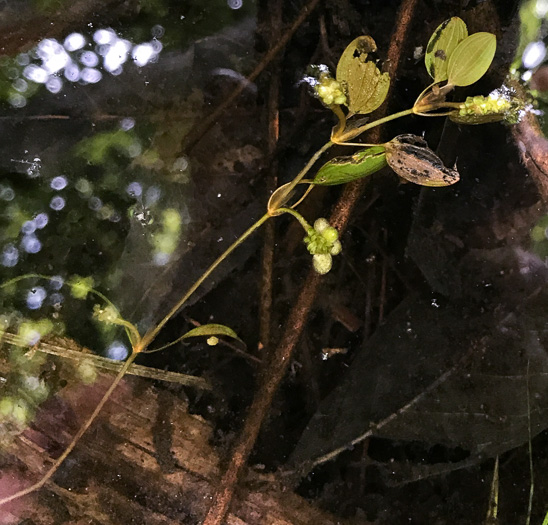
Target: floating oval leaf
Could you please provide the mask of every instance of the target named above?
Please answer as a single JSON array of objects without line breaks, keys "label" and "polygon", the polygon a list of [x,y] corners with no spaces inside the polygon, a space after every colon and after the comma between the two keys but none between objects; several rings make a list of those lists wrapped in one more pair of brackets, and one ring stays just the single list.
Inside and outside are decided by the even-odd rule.
[{"label": "floating oval leaf", "polygon": [[378,171],[387,165],[385,150],[384,146],[374,146],[357,152],[350,156],[342,156],[334,158],[322,166],[312,181],[316,185],[322,185],[326,186],[344,184],[362,178]]},{"label": "floating oval leaf", "polygon": [[416,184],[431,187],[439,187],[451,185],[457,182],[460,178],[457,170],[445,167],[441,160],[432,150],[427,147],[427,143],[420,137],[409,134],[396,136],[393,140],[385,144],[386,152],[386,159],[388,164],[396,174],[405,179]]},{"label": "floating oval leaf", "polygon": [[467,86],[472,84],[479,80],[486,72],[489,68],[494,57],[496,49],[496,38],[494,34],[485,32],[480,32],[469,36],[463,40],[449,57],[447,67],[448,83],[457,86]]},{"label": "floating oval leaf", "polygon": [[381,73],[374,62],[369,58],[369,54],[376,51],[377,47],[373,39],[368,36],[361,36],[352,41],[342,54],[337,66],[336,79],[343,87],[346,93],[348,106],[350,114],[366,114],[373,111],[382,104],[388,92],[390,81],[389,73]]},{"label": "floating oval leaf", "polygon": [[184,334],[180,339],[185,339],[190,337],[205,336],[209,337],[212,336],[225,336],[241,341],[233,329],[221,324],[204,324],[193,329]]},{"label": "floating oval leaf", "polygon": [[439,82],[447,79],[447,69],[448,59],[457,47],[459,43],[465,39],[468,35],[467,27],[463,20],[457,17],[454,17],[440,24],[431,37],[426,48],[425,61],[426,69],[435,82]]}]

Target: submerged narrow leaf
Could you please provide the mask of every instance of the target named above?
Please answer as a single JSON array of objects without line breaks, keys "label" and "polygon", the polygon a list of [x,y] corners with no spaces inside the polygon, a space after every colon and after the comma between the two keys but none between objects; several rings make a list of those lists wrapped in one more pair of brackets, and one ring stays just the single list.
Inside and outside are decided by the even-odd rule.
[{"label": "submerged narrow leaf", "polygon": [[312,181],[313,184],[326,186],[344,184],[364,177],[372,174],[380,170],[387,164],[385,150],[384,146],[374,146],[357,152],[350,156],[342,156],[334,158],[322,166]]},{"label": "submerged narrow leaf", "polygon": [[489,68],[494,57],[496,49],[496,38],[494,34],[485,32],[480,32],[469,36],[463,40],[449,57],[447,68],[448,83],[457,86],[467,86],[472,84],[479,80],[486,72]]},{"label": "submerged narrow leaf", "polygon": [[185,339],[190,337],[205,336],[209,337],[212,336],[225,336],[241,341],[235,331],[228,327],[224,325],[220,324],[204,324],[193,329],[184,334],[181,339]]},{"label": "submerged narrow leaf", "polygon": [[426,48],[425,61],[426,69],[435,82],[440,82],[448,79],[447,66],[449,58],[460,42],[464,40],[468,35],[467,27],[463,20],[457,17],[454,17],[445,21],[435,30],[430,39]]},{"label": "submerged narrow leaf", "polygon": [[373,39],[368,36],[361,36],[352,41],[342,54],[337,66],[336,79],[344,87],[350,114],[366,114],[373,111],[382,104],[388,92],[390,81],[389,73],[381,73],[369,56],[371,52],[375,52],[377,48]]}]

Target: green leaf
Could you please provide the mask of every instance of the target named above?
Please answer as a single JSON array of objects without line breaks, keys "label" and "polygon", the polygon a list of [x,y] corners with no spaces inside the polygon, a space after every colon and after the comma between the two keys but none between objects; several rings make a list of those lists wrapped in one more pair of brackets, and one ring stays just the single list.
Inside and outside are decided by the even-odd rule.
[{"label": "green leaf", "polygon": [[496,38],[494,34],[485,32],[480,32],[469,36],[461,42],[450,56],[447,64],[448,83],[457,86],[467,86],[472,84],[479,80],[486,72],[489,68],[495,55],[496,47]]},{"label": "green leaf", "polygon": [[336,79],[344,88],[347,99],[347,106],[351,115],[356,114],[369,114],[382,104],[387,95],[390,83],[389,73],[381,73],[374,62],[369,58],[369,54],[376,51],[377,47],[373,39],[368,36],[361,36],[352,41],[342,54],[337,66]]},{"label": "green leaf", "polygon": [[204,324],[193,329],[184,334],[180,339],[184,339],[192,337],[205,336],[209,337],[212,336],[226,336],[237,340],[242,341],[238,336],[235,331],[228,327],[224,325],[220,324]]},{"label": "green leaf", "polygon": [[357,152],[350,156],[341,156],[332,159],[322,166],[312,181],[313,184],[326,186],[344,184],[362,178],[378,171],[387,165],[384,146],[374,146]]},{"label": "green leaf", "polygon": [[385,144],[386,150],[386,157],[388,165],[392,168],[395,173],[406,180],[419,185],[433,187],[439,187],[451,185],[459,181],[460,176],[456,169],[447,168],[436,154],[428,148],[427,143],[420,137],[410,134],[396,136],[392,141]]},{"label": "green leaf", "polygon": [[454,17],[440,24],[431,37],[426,48],[425,61],[426,69],[435,82],[440,82],[448,79],[447,68],[448,60],[460,42],[464,40],[468,35],[467,27],[463,20],[457,17]]}]

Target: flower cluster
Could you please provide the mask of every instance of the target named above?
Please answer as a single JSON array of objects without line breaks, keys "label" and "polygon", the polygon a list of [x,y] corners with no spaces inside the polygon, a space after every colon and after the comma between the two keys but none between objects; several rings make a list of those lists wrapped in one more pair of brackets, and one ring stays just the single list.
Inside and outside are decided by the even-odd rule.
[{"label": "flower cluster", "polygon": [[338,232],[335,228],[330,226],[328,222],[325,218],[315,220],[314,227],[309,229],[304,240],[308,250],[313,256],[313,266],[317,273],[322,274],[326,274],[332,268],[332,256],[339,254],[343,248],[338,238]]},{"label": "flower cluster", "polygon": [[327,73],[321,73],[318,83],[315,87],[315,91],[323,103],[327,106],[334,104],[346,104],[346,97],[343,92],[341,84]]},{"label": "flower cluster", "polygon": [[451,120],[464,124],[480,124],[489,122],[504,121],[509,124],[514,124],[519,122],[523,116],[527,108],[523,101],[515,95],[515,91],[504,86],[494,91],[487,96],[477,96],[469,97],[460,105],[459,109],[454,112],[450,115]]},{"label": "flower cluster", "polygon": [[102,322],[113,324],[120,324],[120,314],[113,306],[109,305],[104,308],[97,304],[93,307],[93,317]]},{"label": "flower cluster", "polygon": [[332,77],[327,66],[319,65],[312,68],[312,75],[304,78],[304,82],[308,83],[314,90],[314,92],[325,106],[330,106],[334,104],[339,105],[347,103],[347,99],[342,86],[337,80]]}]

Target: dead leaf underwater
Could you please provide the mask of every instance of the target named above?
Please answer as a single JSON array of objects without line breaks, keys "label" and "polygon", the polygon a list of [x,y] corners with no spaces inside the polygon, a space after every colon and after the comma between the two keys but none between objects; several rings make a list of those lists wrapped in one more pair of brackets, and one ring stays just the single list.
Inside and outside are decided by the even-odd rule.
[{"label": "dead leaf underwater", "polygon": [[[480,315],[468,308],[455,305],[439,306],[428,300],[412,297],[396,308],[370,340],[363,352],[356,357],[341,384],[323,400],[304,432],[289,462],[292,467],[299,467],[351,442],[392,414],[397,413],[394,418],[374,430],[373,436],[406,442],[419,442],[428,447],[439,444],[452,448],[461,448],[467,464],[500,454],[528,441],[527,374],[529,362],[529,394],[531,406],[531,427],[533,436],[548,427],[548,363],[545,350],[533,320],[524,313],[517,315],[510,313],[501,322],[493,311]],[[427,389],[444,374],[444,378],[434,389]],[[533,312],[540,311],[537,304]]]}]

